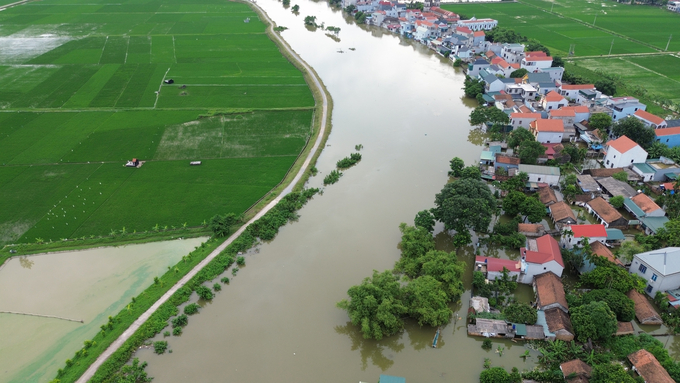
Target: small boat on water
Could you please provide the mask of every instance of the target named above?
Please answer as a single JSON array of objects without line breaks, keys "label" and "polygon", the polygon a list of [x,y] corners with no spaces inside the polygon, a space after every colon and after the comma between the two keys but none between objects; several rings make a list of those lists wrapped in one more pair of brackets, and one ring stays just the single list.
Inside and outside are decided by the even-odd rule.
[{"label": "small boat on water", "polygon": [[435,334],[432,345],[433,348],[437,348],[437,346],[440,336],[440,328],[438,328]]}]

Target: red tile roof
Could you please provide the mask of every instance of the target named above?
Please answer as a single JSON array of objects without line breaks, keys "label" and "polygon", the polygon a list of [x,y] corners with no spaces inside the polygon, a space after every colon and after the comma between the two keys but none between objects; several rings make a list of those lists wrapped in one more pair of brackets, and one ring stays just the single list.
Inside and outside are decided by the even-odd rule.
[{"label": "red tile roof", "polygon": [[589,89],[593,89],[596,87],[592,84],[563,84],[561,88],[564,90],[580,90]]},{"label": "red tile roof", "polygon": [[505,155],[498,153],[500,154],[496,154],[496,162],[506,164],[515,165],[519,165],[521,160],[517,157],[513,157]]},{"label": "red tile roof", "polygon": [[575,111],[572,109],[560,108],[562,109],[555,110],[551,110],[549,114],[551,118],[552,117],[575,117]]},{"label": "red tile roof", "polygon": [[555,261],[564,268],[564,264],[558,242],[551,236],[547,234],[536,239],[537,247],[538,251],[534,252],[525,248],[520,249],[521,253],[529,263],[544,264],[551,261]]},{"label": "red tile roof", "polygon": [[546,101],[551,102],[556,102],[564,100],[564,97],[554,91],[550,91],[545,97]]},{"label": "red tile roof", "polygon": [[614,255],[608,248],[599,241],[596,241],[591,244],[591,249],[593,253],[605,258],[611,262],[616,264],[620,266],[624,266],[622,262],[617,258]]},{"label": "red tile roof", "polygon": [[562,107],[561,110],[573,110],[575,114],[576,113],[589,113],[590,111],[588,107],[586,106],[580,105],[578,106],[572,106]]},{"label": "red tile roof", "polygon": [[528,55],[525,59],[525,61],[552,61],[552,57],[547,56],[549,57],[534,56],[528,57]]},{"label": "red tile roof", "polygon": [[478,37],[485,36],[485,35],[484,31],[475,31],[473,35],[474,37]]},{"label": "red tile roof", "polygon": [[587,364],[579,359],[575,359],[561,364],[560,367],[565,378],[573,374],[573,376],[584,376],[589,378],[591,376],[592,368]]},{"label": "red tile roof", "polygon": [[574,214],[569,205],[564,202],[565,201],[561,201],[556,203],[549,206],[550,212],[552,216],[554,221],[561,221],[566,219],[570,219],[574,222],[576,222],[576,218]]},{"label": "red tile roof", "polygon": [[639,145],[627,137],[628,136],[623,135],[615,140],[607,142],[607,145],[614,148],[620,153],[624,153]]},{"label": "red tile roof", "polygon": [[564,125],[561,120],[551,119],[538,119],[530,123],[530,127],[535,130],[539,132],[564,132]]},{"label": "red tile roof", "polygon": [[669,128],[655,129],[655,133],[657,137],[662,136],[672,135],[676,135],[680,134],[680,127],[673,127]]},{"label": "red tile roof", "polygon": [[616,221],[623,218],[621,214],[605,200],[601,197],[598,197],[588,202],[587,201],[587,205],[600,216],[603,220],[609,224],[611,224]]},{"label": "red tile roof", "polygon": [[512,272],[520,272],[521,263],[518,261],[509,260],[490,257],[480,256],[476,256],[475,261],[479,263],[485,263],[488,271],[497,272],[501,272],[505,268]]},{"label": "red tile roof", "polygon": [[458,32],[469,34],[473,33],[472,32],[472,30],[470,28],[466,27],[457,27],[456,30]]},{"label": "red tile roof", "polygon": [[640,193],[630,199],[634,202],[640,209],[642,209],[645,213],[649,213],[661,209],[658,204],[655,203],[650,197],[643,193]]},{"label": "red tile roof", "polygon": [[524,119],[532,118],[537,120],[542,118],[540,113],[511,113],[510,118],[511,116],[511,119],[517,118]]},{"label": "red tile roof", "polygon": [[600,224],[591,224],[587,225],[572,225],[571,230],[573,233],[575,238],[581,238],[586,237],[590,238],[599,237],[607,237],[606,229],[605,229],[604,225]]},{"label": "red tile roof", "polygon": [[629,355],[628,358],[631,362],[638,373],[646,382],[655,383],[673,383],[675,382],[654,356],[648,350],[642,349]]},{"label": "red tile roof", "polygon": [[656,125],[662,124],[665,120],[662,118],[654,115],[641,109],[640,109],[635,112],[636,116],[648,121]]},{"label": "red tile roof", "polygon": [[663,323],[661,318],[654,308],[650,303],[647,298],[635,290],[634,289],[625,294],[634,301],[635,305],[636,319],[642,324],[659,325]]}]

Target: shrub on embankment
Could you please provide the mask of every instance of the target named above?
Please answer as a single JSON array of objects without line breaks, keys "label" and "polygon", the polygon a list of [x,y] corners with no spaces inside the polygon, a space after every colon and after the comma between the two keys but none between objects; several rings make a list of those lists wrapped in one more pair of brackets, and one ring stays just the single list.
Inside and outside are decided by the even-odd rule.
[{"label": "shrub on embankment", "polygon": [[[319,189],[306,189],[299,193],[292,193],[284,197],[278,204],[262,217],[251,225],[221,253],[196,274],[187,284],[175,292],[128,340],[103,363],[89,382],[108,382],[130,359],[135,351],[149,339],[161,333],[168,325],[170,318],[179,314],[178,306],[188,301],[195,290],[205,282],[217,278],[233,264],[238,253],[243,252],[255,245],[258,239],[273,239],[281,226],[298,218],[297,211],[317,193]],[[100,332],[95,338],[97,342],[97,351],[92,350],[85,358],[77,359],[57,377],[63,383],[75,381],[111,343],[163,294],[154,294],[152,301],[142,310],[133,315],[124,310],[115,317],[116,324],[111,331],[106,332],[107,338],[98,339],[105,331]],[[157,289],[163,284],[159,283],[153,285],[139,295],[135,304],[139,306],[142,299],[150,300],[152,294],[148,291]],[[167,276],[176,277],[176,281],[165,286],[163,293],[189,271],[177,273],[172,270],[159,279],[163,282]],[[213,240],[209,240],[214,246],[204,246],[203,249],[214,249],[220,242]],[[182,267],[188,263],[180,262],[176,267]],[[207,251],[200,259],[204,259],[211,251]],[[192,260],[192,267],[199,263]]]}]

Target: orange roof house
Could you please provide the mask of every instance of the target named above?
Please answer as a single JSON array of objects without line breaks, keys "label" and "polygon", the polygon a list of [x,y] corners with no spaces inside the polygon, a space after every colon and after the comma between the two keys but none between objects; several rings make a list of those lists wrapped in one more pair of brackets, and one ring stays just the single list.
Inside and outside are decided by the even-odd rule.
[{"label": "orange roof house", "polygon": [[623,135],[615,140],[610,140],[612,141],[607,142],[607,145],[615,149],[620,153],[625,153],[639,145],[627,137],[628,136]]},{"label": "orange roof house", "polygon": [[545,119],[539,119],[530,123],[530,130],[533,130],[537,132],[564,132],[564,126],[561,120],[557,120]]},{"label": "orange roof house", "polygon": [[637,372],[644,380],[645,382],[654,383],[673,383],[675,382],[668,373],[661,365],[654,355],[644,349],[638,351],[629,355],[628,358],[633,366],[633,370]]},{"label": "orange roof house", "polygon": [[560,308],[562,311],[567,312],[569,307],[566,298],[563,285],[561,280],[558,276],[551,272],[548,272],[535,276],[533,285],[536,293],[536,305],[539,310],[547,310],[553,308]]},{"label": "orange roof house", "polygon": [[662,118],[652,114],[644,110],[640,109],[633,113],[635,117],[642,121],[645,125],[650,126],[654,128],[663,128],[667,126],[667,122]]}]

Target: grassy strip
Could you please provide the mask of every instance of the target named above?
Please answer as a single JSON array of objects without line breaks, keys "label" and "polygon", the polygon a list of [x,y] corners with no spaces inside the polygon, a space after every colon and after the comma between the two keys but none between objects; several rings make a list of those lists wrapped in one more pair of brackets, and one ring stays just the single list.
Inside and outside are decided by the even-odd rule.
[{"label": "grassy strip", "polygon": [[[254,222],[233,242],[165,303],[115,352],[102,365],[90,381],[95,382],[108,382],[128,362],[137,348],[141,346],[149,339],[160,333],[167,326],[171,317],[179,314],[178,306],[188,301],[193,293],[206,282],[217,278],[233,264],[237,254],[250,248],[257,243],[257,239],[270,240],[276,236],[280,227],[298,218],[297,211],[317,193],[319,189],[307,189],[300,193],[292,193],[286,196],[272,209],[258,220]],[[64,372],[59,378],[61,382],[72,382],[83,373],[92,361],[78,370],[78,375],[66,374],[70,371]],[[132,321],[125,326],[120,326],[117,321],[120,316],[127,316],[127,311],[123,310],[113,321],[115,325],[114,329],[120,328],[124,330]],[[159,284],[154,284],[147,291],[159,288]],[[161,296],[157,296],[150,304],[154,302]],[[139,296],[146,295],[146,291]]]},{"label": "grassy strip", "polygon": [[[103,236],[95,238],[77,239],[38,244],[36,243],[31,243],[12,245],[8,245],[0,249],[0,267],[9,259],[13,257],[44,253],[91,249],[99,247],[118,246],[153,242],[171,240],[179,238],[192,238],[204,236],[211,236],[212,232],[207,227],[196,227],[192,228],[182,228],[171,230],[156,232],[132,233],[109,236]],[[11,251],[17,251],[12,254]]]},{"label": "grassy strip", "polygon": [[[109,322],[101,326],[102,330],[93,338],[89,347],[87,340],[84,348],[76,352],[74,358],[67,360],[65,368],[59,370],[57,377],[60,382],[73,382],[78,379],[97,358],[102,353],[142,314],[147,310],[164,294],[185,275],[222,243],[222,240],[210,239],[194,251],[185,256],[182,260],[158,279],[159,280],[134,298],[127,308],[121,311],[114,317],[109,317]],[[148,328],[149,322],[156,324],[154,317],[169,310],[166,303],[159,310],[142,329]],[[173,305],[171,309],[178,310]]]},{"label": "grassy strip", "polygon": [[[673,112],[660,106],[648,95],[644,89],[637,89],[641,87],[637,87],[631,86],[622,80],[616,80],[616,96],[627,96],[631,95],[639,99],[639,101],[647,106],[647,111],[656,115],[664,115]],[[569,72],[570,74],[582,77],[590,83],[594,83],[602,78],[602,76],[596,72],[584,67],[580,66],[576,63],[569,62],[565,62],[565,71]]]}]

